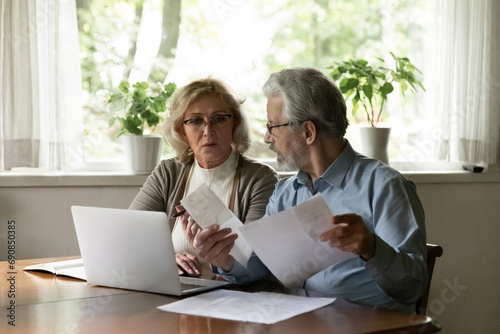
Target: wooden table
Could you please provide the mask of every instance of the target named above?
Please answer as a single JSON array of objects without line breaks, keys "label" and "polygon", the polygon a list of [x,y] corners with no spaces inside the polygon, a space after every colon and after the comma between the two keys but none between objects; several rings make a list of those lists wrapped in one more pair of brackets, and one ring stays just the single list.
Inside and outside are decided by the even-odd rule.
[{"label": "wooden table", "polygon": [[[95,286],[91,286],[84,281],[37,272],[26,272],[21,269],[28,265],[65,260],[70,258],[55,258],[17,261],[13,271],[7,262],[0,262],[1,287],[0,304],[1,308],[0,333],[165,333],[180,333],[185,334],[208,333],[238,333],[242,334],[263,333],[377,333],[432,333],[440,330],[430,317],[405,314],[388,310],[361,305],[338,299],[333,304],[272,325],[233,321],[172,313],[161,311],[157,307],[180,299],[180,297]],[[262,289],[262,283],[245,288],[248,292]],[[8,324],[11,314],[15,315],[15,327]],[[12,310],[11,301],[15,303],[15,313]]]}]

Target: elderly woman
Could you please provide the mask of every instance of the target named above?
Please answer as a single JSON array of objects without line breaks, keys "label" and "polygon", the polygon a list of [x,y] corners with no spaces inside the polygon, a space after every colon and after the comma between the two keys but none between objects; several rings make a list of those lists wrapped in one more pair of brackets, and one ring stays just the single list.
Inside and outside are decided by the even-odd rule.
[{"label": "elderly woman", "polygon": [[203,266],[209,263],[202,259],[190,243],[190,228],[185,217],[172,218],[181,200],[205,182],[215,193],[244,224],[258,219],[264,215],[266,206],[278,179],[275,171],[267,165],[252,160],[242,155],[250,147],[250,136],[248,122],[240,107],[243,101],[238,99],[226,84],[216,79],[208,78],[194,81],[175,91],[171,98],[171,113],[164,126],[164,138],[173,148],[177,155],[174,159],[163,160],[151,174],[130,206],[130,209],[158,211],[166,212],[169,217],[175,251],[180,274],[184,272],[193,276],[201,275]]}]

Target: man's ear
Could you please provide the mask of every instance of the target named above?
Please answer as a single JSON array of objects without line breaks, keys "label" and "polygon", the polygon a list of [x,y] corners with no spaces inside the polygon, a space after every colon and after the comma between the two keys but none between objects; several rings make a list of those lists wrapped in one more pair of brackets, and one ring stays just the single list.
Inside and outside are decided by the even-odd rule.
[{"label": "man's ear", "polygon": [[304,141],[305,139],[307,145],[310,145],[316,140],[317,136],[317,128],[315,124],[311,121],[310,120],[303,122],[303,133]]}]

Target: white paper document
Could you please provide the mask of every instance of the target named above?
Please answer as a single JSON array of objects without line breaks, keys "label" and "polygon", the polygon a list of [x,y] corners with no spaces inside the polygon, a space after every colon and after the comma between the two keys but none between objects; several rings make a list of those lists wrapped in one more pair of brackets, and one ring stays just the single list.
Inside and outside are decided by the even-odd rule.
[{"label": "white paper document", "polygon": [[240,227],[240,231],[256,254],[272,273],[277,278],[288,288],[295,288],[301,286],[302,282],[317,273],[333,265],[355,256],[355,255],[329,246],[327,242],[321,242],[318,237],[323,233],[333,228],[332,221],[332,213],[321,195],[317,195],[308,201],[273,215]]},{"label": "white paper document", "polygon": [[336,298],[313,298],[283,294],[271,292],[258,292],[254,293],[226,290],[217,290],[211,292],[191,297],[175,302],[157,307],[161,310],[170,312],[217,318],[239,321],[252,322],[267,324],[272,324],[316,309],[331,304]]},{"label": "white paper document", "polygon": [[180,201],[181,203],[194,220],[203,228],[207,227],[214,224],[218,224],[222,228],[230,227],[232,232],[238,234],[235,244],[230,253],[237,261],[246,266],[249,259],[252,253],[252,249],[239,231],[239,227],[243,225],[241,221],[235,216],[217,196],[204,182],[203,184],[190,194]]}]

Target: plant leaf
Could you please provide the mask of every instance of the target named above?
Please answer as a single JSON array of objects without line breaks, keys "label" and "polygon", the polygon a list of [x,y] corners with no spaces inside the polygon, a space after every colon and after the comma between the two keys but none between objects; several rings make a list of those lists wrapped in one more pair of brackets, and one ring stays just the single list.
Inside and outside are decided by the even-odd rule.
[{"label": "plant leaf", "polygon": [[357,59],[355,63],[360,66],[363,67],[367,65],[368,63],[369,62],[363,59]]},{"label": "plant leaf", "polygon": [[118,117],[113,117],[108,121],[108,125],[111,126],[115,125],[114,124],[118,119]]},{"label": "plant leaf", "polygon": [[154,113],[150,113],[146,119],[146,120],[149,126],[156,126],[160,121],[160,116]]},{"label": "plant leaf", "polygon": [[129,82],[125,81],[122,81],[119,85],[119,87],[118,87],[121,92],[128,95],[130,86]]},{"label": "plant leaf", "polygon": [[134,84],[133,87],[137,93],[138,90],[139,91],[144,91],[150,86],[145,82],[138,82]]},{"label": "plant leaf", "polygon": [[367,97],[370,101],[372,99],[373,95],[373,86],[370,84],[364,84],[362,88],[363,92]]},{"label": "plant leaf", "polygon": [[408,84],[405,83],[407,82],[401,82],[400,85],[401,92],[403,95],[404,97],[405,92],[408,88]]},{"label": "plant leaf", "polygon": [[351,113],[354,118],[355,114],[357,111],[359,107],[360,103],[356,100],[356,102],[354,102],[355,100],[353,99],[352,105],[352,109]]},{"label": "plant leaf", "polygon": [[129,117],[124,120],[123,124],[123,128],[128,132],[135,135],[142,136],[143,132],[141,128],[142,122],[138,117]]},{"label": "plant leaf", "polygon": [[177,88],[177,85],[173,82],[171,82],[164,86],[165,93],[167,94],[167,98],[171,96]]},{"label": "plant leaf", "polygon": [[334,68],[334,70],[330,72],[330,76],[336,81],[341,77],[341,74],[338,67],[336,68]]},{"label": "plant leaf", "polygon": [[348,92],[344,93],[344,96],[345,100],[348,100],[356,90],[354,89],[350,90]]},{"label": "plant leaf", "polygon": [[387,82],[380,88],[380,92],[383,98],[386,99],[387,99],[387,95],[391,93],[394,89],[393,85],[391,83]]},{"label": "plant leaf", "polygon": [[166,100],[162,99],[155,99],[152,105],[152,107],[157,114],[161,113],[166,111]]},{"label": "plant leaf", "polygon": [[342,93],[346,93],[350,90],[353,89],[358,86],[359,82],[359,80],[355,78],[346,78],[342,79],[339,85],[339,87]]},{"label": "plant leaf", "polygon": [[127,104],[126,96],[123,96],[125,95],[118,93],[116,93],[111,95],[109,101],[110,111],[115,111],[124,110]]}]

